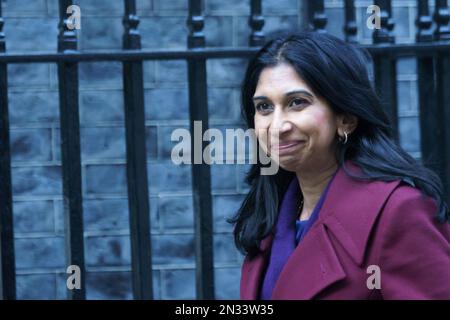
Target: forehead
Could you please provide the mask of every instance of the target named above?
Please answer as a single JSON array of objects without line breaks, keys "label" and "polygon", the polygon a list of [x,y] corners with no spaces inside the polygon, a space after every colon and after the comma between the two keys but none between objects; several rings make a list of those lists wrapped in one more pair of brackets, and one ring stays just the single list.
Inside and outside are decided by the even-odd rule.
[{"label": "forehead", "polygon": [[290,65],[286,63],[282,63],[274,66],[264,68],[261,73],[255,90],[255,97],[260,95],[267,96],[281,94],[295,90],[303,89],[312,93],[312,91],[309,87],[301,78],[297,73],[295,69]]}]

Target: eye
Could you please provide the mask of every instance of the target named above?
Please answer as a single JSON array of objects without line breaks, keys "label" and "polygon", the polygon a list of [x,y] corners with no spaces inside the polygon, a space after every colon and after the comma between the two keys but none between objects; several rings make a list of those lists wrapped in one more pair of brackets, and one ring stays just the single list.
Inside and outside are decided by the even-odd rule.
[{"label": "eye", "polygon": [[272,106],[270,104],[263,102],[256,104],[255,109],[260,113],[267,113],[271,111],[272,110]]},{"label": "eye", "polygon": [[295,98],[293,99],[292,99],[289,105],[291,107],[302,107],[306,106],[309,102],[308,100],[301,98]]}]

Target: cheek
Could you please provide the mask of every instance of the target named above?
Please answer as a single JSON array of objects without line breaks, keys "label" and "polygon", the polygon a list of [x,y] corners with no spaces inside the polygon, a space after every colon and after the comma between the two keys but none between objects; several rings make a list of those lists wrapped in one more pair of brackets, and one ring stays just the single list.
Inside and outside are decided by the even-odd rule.
[{"label": "cheek", "polygon": [[267,151],[267,129],[268,127],[267,120],[257,115],[254,118],[254,126],[256,137],[260,145],[262,146],[264,151]]},{"label": "cheek", "polygon": [[257,115],[257,116],[254,117],[254,125],[256,133],[258,133],[258,131],[267,131],[268,127],[269,129],[270,121],[268,121],[268,117],[262,117]]},{"label": "cheek", "polygon": [[315,136],[317,141],[329,143],[327,142],[334,137],[335,128],[335,124],[331,116],[326,113],[318,112],[311,115],[310,120],[308,127],[310,132],[312,136]]}]

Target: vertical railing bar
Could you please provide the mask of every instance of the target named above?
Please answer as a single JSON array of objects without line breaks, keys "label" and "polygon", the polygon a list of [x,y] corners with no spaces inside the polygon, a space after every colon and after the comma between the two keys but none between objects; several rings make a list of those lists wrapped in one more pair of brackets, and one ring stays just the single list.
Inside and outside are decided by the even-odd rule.
[{"label": "vertical railing bar", "polygon": [[[195,237],[196,275],[196,285],[197,299],[214,299],[214,279],[213,246],[212,208],[211,189],[211,176],[210,167],[200,159],[196,159],[196,152],[201,146],[200,155],[206,146],[206,141],[194,141],[198,133],[201,137],[209,126],[208,112],[207,89],[206,62],[205,58],[193,58],[188,60],[189,103],[190,123],[191,135],[192,165],[192,182],[194,211]],[[201,0],[189,0],[189,15],[187,23],[191,32],[188,37],[188,45],[189,49],[202,48],[205,46],[205,37],[203,32],[204,20]],[[200,128],[195,125],[199,120]]]},{"label": "vertical railing bar", "polygon": [[[62,62],[58,64],[58,77],[60,109],[61,154],[62,166],[63,190],[63,199],[65,219],[66,245],[66,257],[67,265],[75,265],[80,268],[81,278],[81,288],[77,289],[67,290],[68,299],[74,299],[78,300],[86,298],[85,281],[85,276],[84,239],[82,197],[81,166],[80,143],[79,104],[78,92],[79,88],[78,77],[78,62]],[[59,25],[58,48],[58,52],[77,50],[77,42],[75,30],[68,29],[68,15],[66,11],[69,6],[73,4],[73,0],[60,0],[59,5],[60,21]]]},{"label": "vertical railing bar", "polygon": [[[13,215],[12,186],[9,129],[8,91],[7,68],[7,63],[0,63],[0,299],[11,300],[16,299],[15,257],[14,248]],[[0,0],[0,54],[6,51],[5,37],[3,31],[4,21],[2,17],[2,3]]]},{"label": "vertical railing bar", "polygon": [[[441,171],[444,188],[444,193],[447,203],[450,203],[450,129],[447,127],[450,122],[450,89],[450,56],[447,52],[446,54],[439,54],[435,56],[436,79],[437,103],[439,107],[440,115],[442,116],[439,124],[442,126],[442,141],[440,153],[442,163]],[[434,19],[436,24],[436,28],[434,34],[435,39],[439,41],[446,41],[450,40],[450,28],[449,24],[450,18],[450,13],[447,0],[435,0],[435,6]]]},{"label": "vertical railing bar", "polygon": [[450,82],[450,56],[448,55],[439,55],[437,62],[437,71],[438,69],[437,80],[438,102],[442,109],[443,109],[441,122],[443,126],[443,141],[442,148],[444,165],[443,170],[444,174],[441,178],[444,186],[444,194],[446,203],[450,203],[450,129],[447,127],[450,122]]},{"label": "vertical railing bar", "polygon": [[[430,56],[417,57],[418,89],[421,141],[421,153],[422,163],[437,173],[442,177],[444,173],[443,162],[443,152],[442,147],[444,144],[444,127],[442,106],[438,102],[435,72],[434,57],[432,53]],[[426,42],[433,41],[432,22],[429,12],[429,7],[428,0],[419,0],[417,3],[417,17],[416,22],[418,29],[416,35],[416,42]]]},{"label": "vertical railing bar", "polygon": [[[398,141],[399,137],[398,126],[397,93],[396,61],[394,57],[383,54],[375,54],[373,58],[374,64],[374,71],[375,85],[382,101],[382,105],[390,120],[393,128],[393,136]],[[378,0],[374,3],[380,7],[380,14],[381,24],[380,29],[375,28],[373,34],[373,42],[377,44],[386,43],[395,43],[395,38],[393,32],[394,22],[391,18],[391,0]]]},{"label": "vertical railing bar", "polygon": [[[135,299],[144,300],[153,299],[152,266],[149,200],[146,146],[144,89],[143,76],[143,62],[141,60],[123,62],[123,74],[126,138],[127,170],[127,177],[131,247],[132,261],[132,277],[133,295]],[[137,50],[141,49],[141,39],[138,29],[139,19],[136,13],[136,0],[125,0],[125,11],[123,22],[125,30],[123,37],[123,49],[128,50],[133,49]]]},{"label": "vertical railing bar", "polygon": [[355,9],[354,0],[345,0],[345,23],[344,30],[346,41],[350,43],[357,43],[357,26],[356,22]]},{"label": "vertical railing bar", "polygon": [[249,38],[249,46],[251,47],[258,46],[262,46],[265,41],[265,37],[264,33],[262,29],[265,23],[264,17],[262,15],[262,0],[251,0],[251,13],[249,19],[249,25],[251,28],[251,34]]}]

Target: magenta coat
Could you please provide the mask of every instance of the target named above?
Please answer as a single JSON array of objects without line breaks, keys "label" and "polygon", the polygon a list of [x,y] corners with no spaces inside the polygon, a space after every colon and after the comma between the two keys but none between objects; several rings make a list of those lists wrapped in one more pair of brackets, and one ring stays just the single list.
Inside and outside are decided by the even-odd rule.
[{"label": "magenta coat", "polygon": [[[272,294],[273,299],[450,299],[450,225],[437,223],[434,219],[436,208],[434,200],[421,194],[419,190],[400,182],[360,181],[351,178],[340,168],[331,184],[317,220],[289,258],[277,281]],[[261,284],[269,260],[273,234],[262,240],[260,248],[264,251],[251,260],[246,256],[242,268],[240,291],[241,299],[252,300],[258,297]],[[367,281],[374,273],[370,265],[379,266],[380,288],[368,288]],[[354,170],[358,168],[350,165]]]}]

